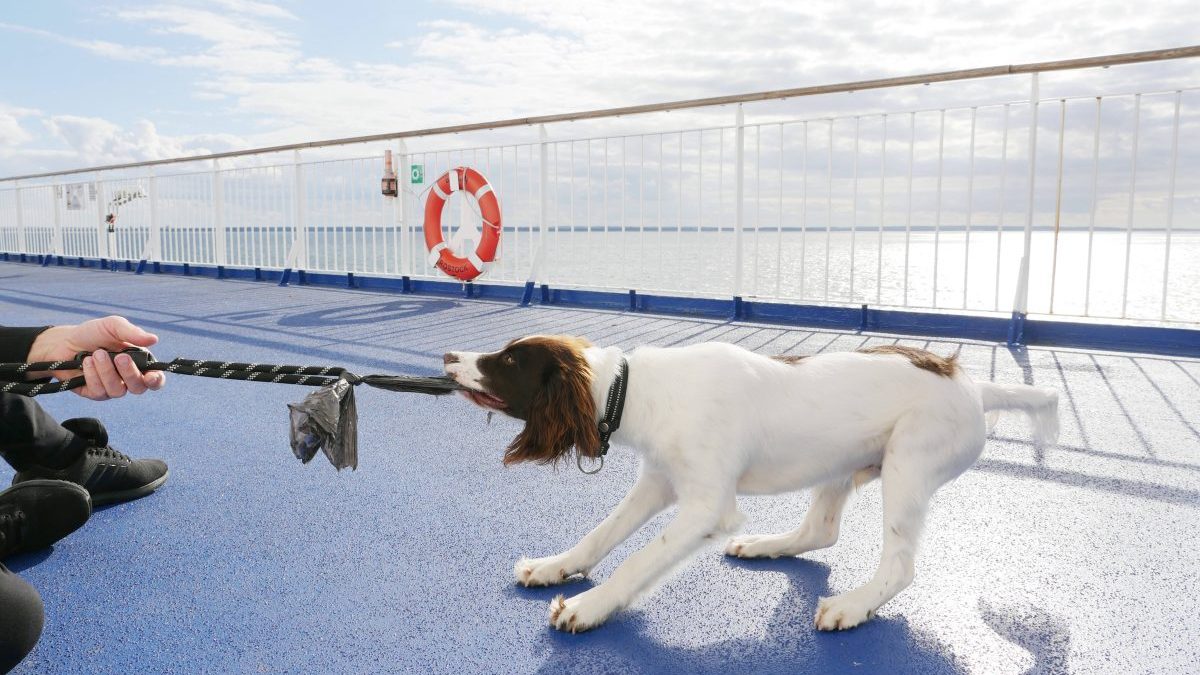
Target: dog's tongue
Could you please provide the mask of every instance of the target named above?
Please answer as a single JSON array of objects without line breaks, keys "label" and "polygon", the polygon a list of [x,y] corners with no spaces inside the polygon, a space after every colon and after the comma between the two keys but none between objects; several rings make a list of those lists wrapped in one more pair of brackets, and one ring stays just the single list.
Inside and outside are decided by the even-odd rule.
[{"label": "dog's tongue", "polygon": [[506,408],[505,402],[501,399],[487,393],[473,390],[468,390],[464,393],[475,403],[483,407],[495,409],[502,409]]}]

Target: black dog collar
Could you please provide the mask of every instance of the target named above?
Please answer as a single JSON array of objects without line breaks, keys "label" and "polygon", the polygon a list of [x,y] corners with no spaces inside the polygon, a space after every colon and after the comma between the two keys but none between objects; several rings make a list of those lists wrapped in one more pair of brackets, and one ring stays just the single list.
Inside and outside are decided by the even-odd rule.
[{"label": "black dog collar", "polygon": [[600,445],[598,459],[600,464],[594,470],[588,471],[582,468],[582,455],[577,454],[577,464],[582,472],[589,474],[595,474],[603,468],[604,459],[610,447],[610,439],[613,433],[619,429],[622,417],[628,382],[628,362],[623,356],[620,361],[619,371],[608,392],[604,414],[598,424]]}]

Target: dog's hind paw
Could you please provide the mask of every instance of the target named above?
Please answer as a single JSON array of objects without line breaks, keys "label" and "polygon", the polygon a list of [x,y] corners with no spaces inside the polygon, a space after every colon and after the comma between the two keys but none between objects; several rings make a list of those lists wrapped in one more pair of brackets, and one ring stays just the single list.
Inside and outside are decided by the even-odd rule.
[{"label": "dog's hind paw", "polygon": [[573,633],[583,632],[601,625],[619,606],[609,600],[602,587],[597,587],[566,600],[561,594],[550,603],[549,614],[549,623],[556,629]]},{"label": "dog's hind paw", "polygon": [[778,537],[767,535],[746,535],[732,538],[727,543],[725,549],[726,555],[742,558],[760,558],[765,557],[776,558],[783,554]]},{"label": "dog's hind paw", "polygon": [[569,564],[566,553],[554,556],[535,559],[520,558],[514,566],[514,577],[519,584],[527,587],[556,585],[564,582],[582,571]]}]

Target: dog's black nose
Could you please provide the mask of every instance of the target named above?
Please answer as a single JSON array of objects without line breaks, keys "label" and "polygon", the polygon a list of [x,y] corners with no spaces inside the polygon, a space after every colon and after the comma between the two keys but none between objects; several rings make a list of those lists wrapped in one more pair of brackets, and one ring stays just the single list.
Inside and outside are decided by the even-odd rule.
[{"label": "dog's black nose", "polygon": [[458,363],[459,359],[458,355],[454,353],[445,353],[443,357],[444,364],[448,365],[454,363]]}]

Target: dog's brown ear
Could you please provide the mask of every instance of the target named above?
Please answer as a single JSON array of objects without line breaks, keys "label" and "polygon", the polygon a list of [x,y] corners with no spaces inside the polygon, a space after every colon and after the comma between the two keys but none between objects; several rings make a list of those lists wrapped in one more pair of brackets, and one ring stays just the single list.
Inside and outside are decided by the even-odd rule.
[{"label": "dog's brown ear", "polygon": [[504,459],[505,465],[529,461],[541,464],[555,463],[568,455],[573,446],[578,453],[588,457],[598,456],[600,441],[597,426],[595,405],[590,392],[592,372],[582,353],[583,341],[572,343],[564,341],[557,345],[544,383],[535,395],[529,410],[525,426],[508,447]]}]

